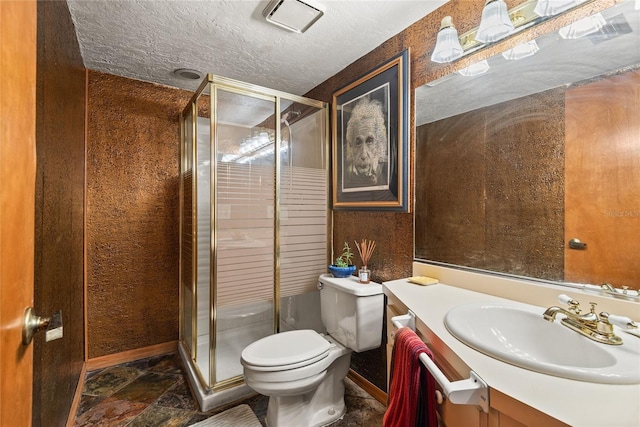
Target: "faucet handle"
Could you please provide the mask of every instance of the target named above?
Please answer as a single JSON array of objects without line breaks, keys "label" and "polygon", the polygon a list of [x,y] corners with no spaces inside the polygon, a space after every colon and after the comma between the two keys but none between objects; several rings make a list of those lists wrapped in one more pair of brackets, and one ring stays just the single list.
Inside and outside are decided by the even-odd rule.
[{"label": "faucet handle", "polygon": [[558,297],[558,301],[563,304],[565,304],[569,306],[569,310],[577,314],[579,314],[581,310],[580,310],[578,301],[573,299],[567,295],[565,294],[560,294]]},{"label": "faucet handle", "polygon": [[577,306],[578,302],[577,301],[573,299],[569,296],[565,294],[560,294],[558,297],[558,301],[563,304],[566,304],[571,305],[576,304]]},{"label": "faucet handle", "polygon": [[631,318],[624,316],[615,315],[607,314],[607,318],[610,323],[619,327],[623,329],[635,329],[639,327]]}]

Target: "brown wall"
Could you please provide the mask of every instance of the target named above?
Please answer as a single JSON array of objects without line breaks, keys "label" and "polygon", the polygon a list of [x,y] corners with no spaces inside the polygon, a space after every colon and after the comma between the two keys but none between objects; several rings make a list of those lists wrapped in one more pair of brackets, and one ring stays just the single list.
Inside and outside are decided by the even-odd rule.
[{"label": "brown wall", "polygon": [[421,172],[416,179],[416,193],[415,250],[417,258],[551,280],[563,280],[564,233],[564,89],[560,88],[531,96],[517,99],[420,126],[416,135],[416,165]]},{"label": "brown wall", "polygon": [[38,35],[36,133],[37,174],[36,178],[34,299],[36,312],[45,317],[61,309],[64,328],[62,338],[45,344],[43,332],[34,336],[34,375],[33,426],[65,426],[84,360],[83,239],[84,215],[84,189],[85,73],[75,33],[66,2],[38,2]]},{"label": "brown wall", "polygon": [[[334,92],[406,49],[410,49],[410,92],[413,100],[413,90],[417,87],[477,61],[501,52],[522,42],[558,28],[578,17],[582,17],[614,4],[614,0],[598,0],[574,12],[548,21],[511,38],[494,44],[452,64],[437,64],[430,61],[430,56],[434,46],[441,19],[447,15],[452,16],[459,35],[478,26],[484,1],[473,2],[461,0],[453,0],[418,21],[307,93],[307,97],[329,102]],[[372,271],[372,280],[383,281],[410,275],[413,257],[413,214],[347,211],[335,211],[334,216],[333,249],[335,253],[340,253],[344,241],[365,237],[380,241],[370,264]],[[410,189],[414,188],[413,158],[415,135],[414,123],[415,107],[412,100],[409,113],[410,120]],[[506,1],[509,8],[521,2],[518,0],[510,0]]]},{"label": "brown wall", "polygon": [[[377,246],[369,264],[372,274],[372,280],[381,281],[410,276],[413,253],[413,217],[411,213],[366,212],[359,211],[333,211],[333,251],[335,255],[341,253],[344,242],[349,241],[353,250],[355,240],[360,241],[364,238],[376,240]],[[377,48],[319,86],[308,92],[305,96],[327,102],[331,102],[333,92],[345,86],[392,57],[400,53],[407,47],[405,41],[406,31],[389,40]]]},{"label": "brown wall", "polygon": [[92,358],[178,340],[179,310],[178,264],[179,188],[179,115],[191,96],[188,92],[101,73],[90,70],[88,88],[87,184],[87,253],[88,357]]}]

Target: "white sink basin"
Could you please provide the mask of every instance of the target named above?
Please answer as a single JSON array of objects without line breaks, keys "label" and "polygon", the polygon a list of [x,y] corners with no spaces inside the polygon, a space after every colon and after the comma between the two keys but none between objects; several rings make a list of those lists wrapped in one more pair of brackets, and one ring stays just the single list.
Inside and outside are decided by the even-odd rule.
[{"label": "white sink basin", "polygon": [[445,325],[451,334],[467,345],[496,359],[524,368],[538,372],[565,378],[590,382],[614,384],[640,384],[640,339],[625,333],[616,327],[616,334],[623,339],[623,344],[618,346],[597,343],[560,324],[560,314],[553,324],[543,319],[544,308],[524,305],[504,305],[468,304],[453,308],[445,315]]}]

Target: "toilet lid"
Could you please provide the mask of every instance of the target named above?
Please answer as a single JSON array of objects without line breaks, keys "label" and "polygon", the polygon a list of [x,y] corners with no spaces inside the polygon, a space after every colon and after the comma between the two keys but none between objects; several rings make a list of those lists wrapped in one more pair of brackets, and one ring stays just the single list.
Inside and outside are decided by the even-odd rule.
[{"label": "toilet lid", "polygon": [[325,339],[319,334],[313,330],[297,330],[271,335],[263,338],[251,344],[244,349],[242,353],[242,360],[251,366],[272,367],[295,364],[312,359],[318,360],[325,356],[328,352],[330,347],[330,342]]}]

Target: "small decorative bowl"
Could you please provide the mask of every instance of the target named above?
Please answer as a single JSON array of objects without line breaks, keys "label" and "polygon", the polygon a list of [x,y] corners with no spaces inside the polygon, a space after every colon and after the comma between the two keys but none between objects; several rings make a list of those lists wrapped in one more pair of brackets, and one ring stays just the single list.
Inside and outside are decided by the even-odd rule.
[{"label": "small decorative bowl", "polygon": [[346,267],[340,267],[333,265],[329,265],[328,267],[330,272],[332,273],[334,277],[339,278],[345,278],[351,276],[355,271],[355,265],[350,265]]}]

